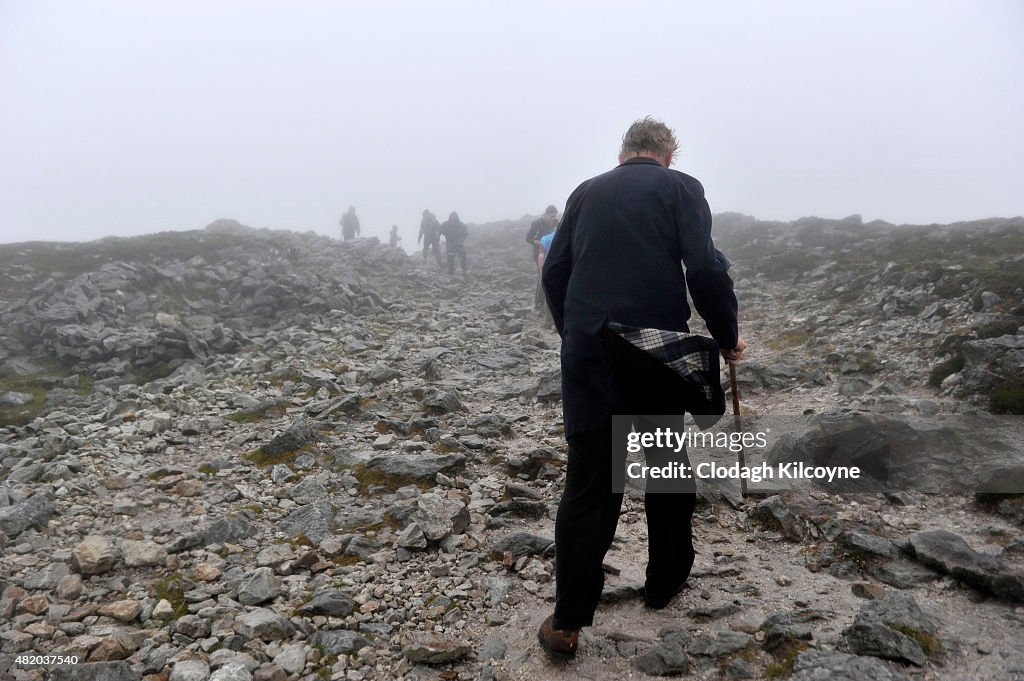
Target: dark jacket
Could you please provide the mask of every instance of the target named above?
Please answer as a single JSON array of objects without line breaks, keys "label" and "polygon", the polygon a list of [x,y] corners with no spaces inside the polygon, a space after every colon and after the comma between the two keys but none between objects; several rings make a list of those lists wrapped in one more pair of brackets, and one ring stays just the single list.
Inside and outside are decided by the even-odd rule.
[{"label": "dark jacket", "polygon": [[698,179],[664,167],[652,158],[629,159],[612,170],[582,183],[570,196],[543,268],[543,285],[555,325],[562,338],[562,399],[566,436],[611,427],[610,415],[627,412],[608,357],[603,330],[607,321],[633,326],[685,331],[691,313],[685,296],[688,287],[696,309],[721,347],[731,349],[738,342],[737,305],[726,259],[716,250],[711,235],[711,212]]},{"label": "dark jacket", "polygon": [[457,218],[448,218],[441,226],[439,231],[441,235],[445,237],[446,246],[450,246],[461,247],[468,237],[468,227]]},{"label": "dark jacket", "polygon": [[428,212],[422,217],[417,243],[425,237],[428,243],[434,242],[439,237],[440,224],[437,219],[433,214]]}]

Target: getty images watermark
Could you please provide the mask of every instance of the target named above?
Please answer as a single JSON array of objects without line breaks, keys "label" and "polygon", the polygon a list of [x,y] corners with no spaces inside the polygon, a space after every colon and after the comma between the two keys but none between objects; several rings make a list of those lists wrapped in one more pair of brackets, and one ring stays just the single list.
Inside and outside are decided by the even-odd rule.
[{"label": "getty images watermark", "polygon": [[768,446],[769,432],[716,432],[688,427],[682,431],[667,427],[656,427],[652,430],[641,432],[630,430],[626,435],[626,454],[661,453],[687,460],[671,460],[654,465],[638,461],[627,461],[625,469],[626,477],[633,481],[653,479],[745,479],[753,484],[769,480],[825,480],[829,482],[846,479],[860,479],[862,470],[857,466],[812,466],[802,462],[781,462],[771,465],[764,461],[753,465],[742,465],[737,461],[728,464],[712,460],[691,464],[686,454],[688,450],[723,450],[733,453],[758,450],[763,452]]},{"label": "getty images watermark", "polygon": [[790,488],[813,488],[832,493],[871,493],[903,490],[927,493],[970,493],[991,495],[1024,494],[1024,416],[980,413],[933,414],[879,414],[843,409],[809,414],[766,413],[743,415],[742,427],[732,416],[620,415],[613,416],[613,491],[623,492],[627,487],[652,492],[694,492],[699,484],[744,483],[772,492]]}]

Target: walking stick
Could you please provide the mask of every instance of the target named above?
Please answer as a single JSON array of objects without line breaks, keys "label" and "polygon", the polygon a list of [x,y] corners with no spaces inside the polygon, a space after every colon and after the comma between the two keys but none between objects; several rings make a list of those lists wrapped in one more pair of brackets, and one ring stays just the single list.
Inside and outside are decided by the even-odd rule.
[{"label": "walking stick", "polygon": [[[731,387],[734,422],[736,432],[742,432],[742,421],[740,412],[739,395],[738,385],[736,375],[736,367],[734,362],[729,362],[730,387]],[[737,453],[737,459],[742,474],[742,470],[745,466],[745,454],[741,438],[739,443],[740,447]],[[740,484],[741,496],[745,498],[747,494],[747,482],[745,477],[740,474]]]}]

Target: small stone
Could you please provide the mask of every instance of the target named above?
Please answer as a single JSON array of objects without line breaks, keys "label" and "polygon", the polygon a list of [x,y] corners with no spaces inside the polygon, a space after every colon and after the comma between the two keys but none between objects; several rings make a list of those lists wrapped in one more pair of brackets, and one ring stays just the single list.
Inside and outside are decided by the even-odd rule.
[{"label": "small stone", "polygon": [[336,656],[353,654],[362,649],[371,645],[370,641],[358,633],[350,630],[319,630],[309,640],[312,645],[321,648],[324,654]]},{"label": "small stone", "polygon": [[378,450],[386,450],[393,447],[397,439],[395,435],[390,433],[386,433],[376,438],[372,445],[373,449]]},{"label": "small stone", "polygon": [[886,592],[884,588],[876,584],[865,582],[858,582],[851,585],[851,591],[856,597],[872,600],[882,598]]},{"label": "small stone", "polygon": [[123,622],[128,622],[133,620],[140,614],[142,607],[138,601],[132,600],[119,600],[101,607],[98,614],[113,618]]},{"label": "small stone", "polygon": [[168,619],[174,615],[174,610],[172,604],[166,599],[160,599],[155,606],[152,614],[155,619],[160,620],[164,620]]},{"label": "small stone", "polygon": [[431,639],[407,644],[402,649],[402,655],[411,662],[425,664],[445,664],[457,662],[465,658],[471,654],[472,650],[468,645],[439,639]]},{"label": "small stone", "polygon": [[316,593],[310,601],[297,609],[298,613],[308,616],[321,615],[336,617],[346,617],[354,611],[356,606],[351,597],[337,589],[329,588]]},{"label": "small stone", "polygon": [[72,574],[61,578],[56,587],[56,594],[60,599],[71,601],[76,600],[82,593],[84,586],[81,576],[77,574]]},{"label": "small stone", "polygon": [[222,574],[218,568],[208,563],[200,563],[193,569],[193,577],[199,581],[208,582],[216,581]]},{"label": "small stone", "polygon": [[174,623],[174,628],[175,632],[194,640],[202,639],[210,635],[211,631],[211,625],[207,620],[194,614],[189,614],[181,617]]}]

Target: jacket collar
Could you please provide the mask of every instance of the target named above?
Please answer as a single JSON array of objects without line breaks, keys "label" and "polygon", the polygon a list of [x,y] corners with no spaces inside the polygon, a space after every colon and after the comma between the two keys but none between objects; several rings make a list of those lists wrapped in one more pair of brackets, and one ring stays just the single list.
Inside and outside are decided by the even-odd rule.
[{"label": "jacket collar", "polygon": [[633,157],[622,162],[620,165],[621,166],[636,164],[646,164],[662,166],[663,167],[661,163],[656,160],[652,158],[646,157]]}]

